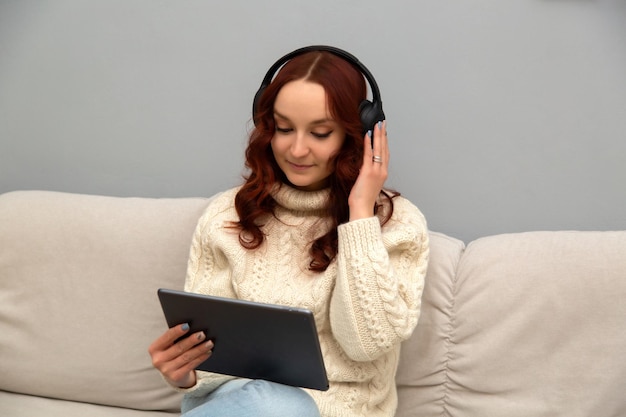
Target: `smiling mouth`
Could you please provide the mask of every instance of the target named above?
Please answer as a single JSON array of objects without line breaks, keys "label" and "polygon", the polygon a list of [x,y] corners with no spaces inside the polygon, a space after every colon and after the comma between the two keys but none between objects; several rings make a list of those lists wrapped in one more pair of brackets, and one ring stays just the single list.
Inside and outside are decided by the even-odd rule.
[{"label": "smiling mouth", "polygon": [[302,165],[298,164],[288,161],[288,162],[294,169],[298,169],[300,170],[309,168],[313,166],[314,165]]}]

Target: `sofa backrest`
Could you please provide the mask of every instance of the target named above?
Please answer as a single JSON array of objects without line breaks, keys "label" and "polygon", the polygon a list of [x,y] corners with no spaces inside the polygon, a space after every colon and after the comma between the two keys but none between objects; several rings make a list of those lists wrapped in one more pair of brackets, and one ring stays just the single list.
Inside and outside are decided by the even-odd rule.
[{"label": "sofa backrest", "polygon": [[0,195],[0,390],[77,401],[145,410],[179,410],[180,396],[167,386],[152,365],[147,350],[150,343],[167,328],[155,293],[159,287],[182,289],[191,237],[198,218],[207,203],[206,199],[164,199],[104,197],[50,192],[28,191]]},{"label": "sofa backrest", "polygon": [[[467,244],[441,233],[430,232],[431,254],[422,303],[422,314],[413,337],[403,344],[397,379],[399,400],[397,417],[422,416],[474,417],[497,416],[626,416],[626,362],[622,357],[626,344],[626,231],[620,232],[533,232],[486,237]],[[143,410],[178,410],[181,396],[170,389],[152,367],[146,348],[166,327],[155,293],[159,287],[182,288],[192,233],[208,199],[172,199],[122,198],[24,190],[0,195],[0,390]]]},{"label": "sofa backrest", "polygon": [[434,238],[433,258],[426,282],[423,313],[413,338],[403,346],[402,359],[398,374],[400,405],[398,416],[429,416],[468,417],[503,416],[511,417],[620,416],[626,415],[626,360],[626,232],[573,232],[561,231],[507,234],[482,238],[470,243],[462,254],[455,272],[450,270],[461,249],[456,243]]}]

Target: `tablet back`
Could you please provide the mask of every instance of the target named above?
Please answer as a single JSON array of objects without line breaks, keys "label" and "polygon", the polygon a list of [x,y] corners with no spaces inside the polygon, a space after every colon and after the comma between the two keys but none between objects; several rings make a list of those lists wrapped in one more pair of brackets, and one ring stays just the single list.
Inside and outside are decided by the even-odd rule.
[{"label": "tablet back", "polygon": [[253,379],[262,379],[288,385],[321,390],[328,390],[328,382],[313,315],[311,311],[305,309],[218,297],[165,289],[158,289],[158,295],[169,327],[188,322],[191,329],[189,334],[201,330],[213,341],[215,346],[211,357],[196,369]]}]

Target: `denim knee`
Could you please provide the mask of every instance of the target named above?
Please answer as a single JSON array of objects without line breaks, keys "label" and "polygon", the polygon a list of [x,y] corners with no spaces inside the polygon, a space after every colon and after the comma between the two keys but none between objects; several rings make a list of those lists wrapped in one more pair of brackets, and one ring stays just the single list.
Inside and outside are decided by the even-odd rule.
[{"label": "denim knee", "polygon": [[320,417],[318,407],[310,395],[300,388],[283,385],[262,380],[255,380],[248,383],[242,388],[246,393],[254,396],[255,407],[259,416],[276,417],[291,417],[295,416],[302,417]]},{"label": "denim knee", "polygon": [[195,397],[185,396],[182,406],[182,411],[185,417],[294,417],[321,417],[318,408],[311,396],[302,389],[261,380],[242,380],[238,379],[229,382],[207,396]]}]

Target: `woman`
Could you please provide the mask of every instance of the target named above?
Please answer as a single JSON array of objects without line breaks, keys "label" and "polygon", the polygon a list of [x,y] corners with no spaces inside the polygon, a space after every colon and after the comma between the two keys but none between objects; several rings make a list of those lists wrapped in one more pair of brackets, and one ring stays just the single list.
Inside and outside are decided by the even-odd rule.
[{"label": "woman", "polygon": [[186,291],[307,308],[313,310],[330,385],[329,391],[308,390],[262,381],[253,381],[193,370],[210,357],[213,345],[202,332],[189,335],[187,324],[172,327],[150,346],[154,366],[172,386],[185,393],[182,408],[185,416],[394,416],[397,401],[395,379],[401,341],[410,337],[419,317],[421,295],[428,258],[428,238],[425,219],[415,206],[397,194],[383,190],[389,163],[386,122],[379,122],[364,135],[359,107],[367,95],[364,75],[347,59],[330,51],[313,49],[290,59],[255,100],[254,124],[246,154],[248,173],[242,186],[222,193],[211,202],[200,219],[193,238],[185,287]]}]

